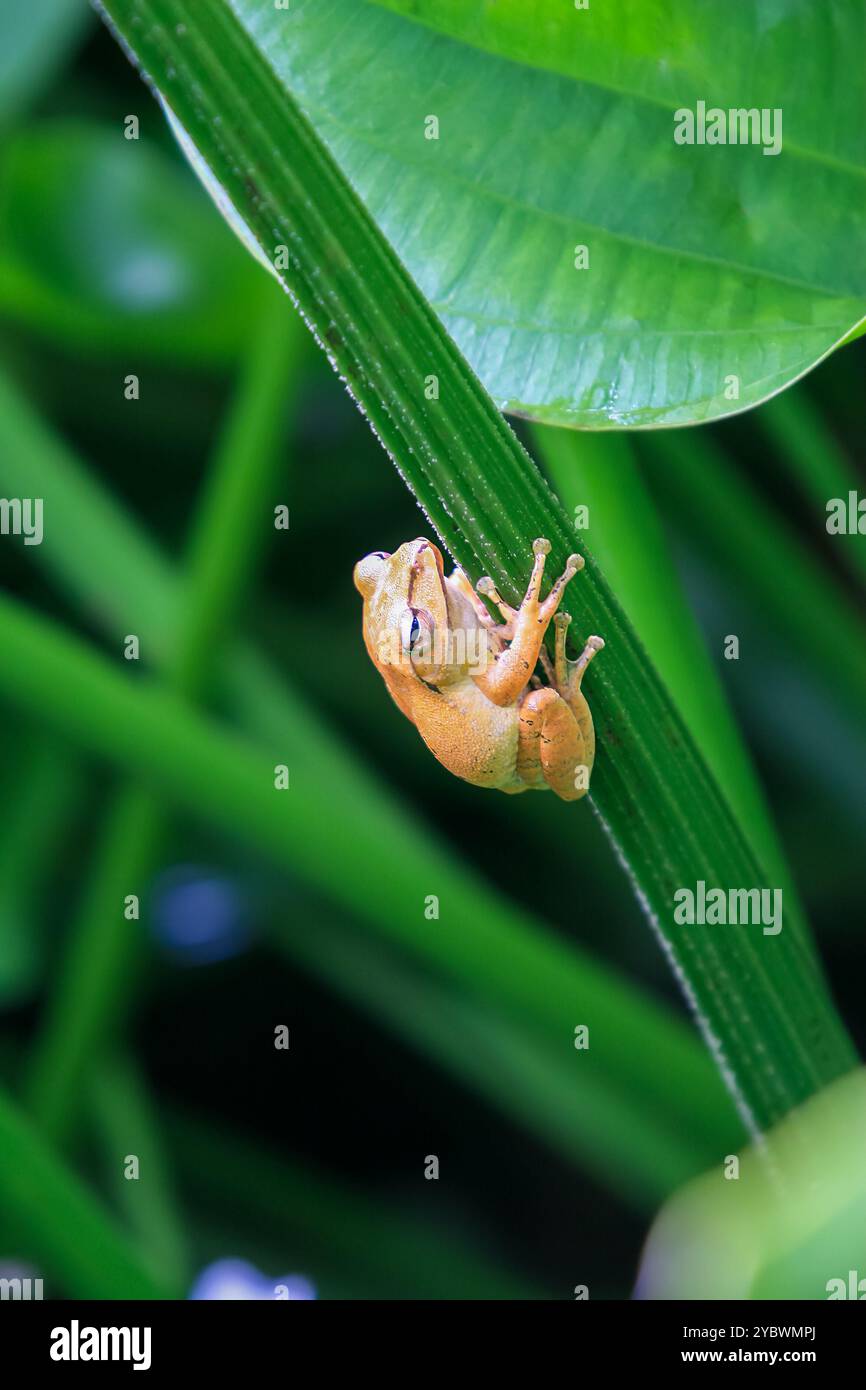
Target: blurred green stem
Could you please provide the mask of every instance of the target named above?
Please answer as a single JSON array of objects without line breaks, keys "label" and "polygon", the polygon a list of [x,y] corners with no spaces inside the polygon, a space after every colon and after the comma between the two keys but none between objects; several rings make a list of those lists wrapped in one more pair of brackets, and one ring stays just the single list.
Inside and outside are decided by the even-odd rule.
[{"label": "blurred green stem", "polygon": [[[600,1045],[586,1054],[586,1066],[677,1123],[703,1127],[721,1145],[730,1134],[730,1119],[710,1065],[692,1048],[683,1027],[588,954],[557,939],[458,862],[407,809],[394,815],[386,793],[329,737],[318,736],[314,722],[295,699],[290,720],[280,719],[281,753],[291,753],[291,792],[274,788],[274,751],[223,729],[153,682],[131,681],[68,634],[0,596],[0,637],[9,659],[0,666],[0,692],[131,774],[150,778],[165,795],[222,831],[296,872],[374,928],[461,982],[474,993],[497,1000],[566,1051],[572,1046],[575,1023],[585,1021]],[[381,858],[383,843],[389,850],[389,872],[378,877],[374,896],[357,893],[356,878]],[[426,884],[434,884],[444,907],[433,931],[423,921]],[[261,692],[275,715],[286,708]]]},{"label": "blurred green stem", "polygon": [[[376,933],[408,949],[427,973],[443,968],[510,1022],[535,1014],[545,1047],[574,1055],[569,1042],[577,1016],[596,1021],[606,1040],[604,1048],[585,1054],[593,1062],[583,1101],[576,1095],[561,1129],[583,1131],[580,1141],[603,1165],[605,1145],[611,1157],[606,1173],[622,1190],[621,1174],[638,1162],[642,1192],[658,1180],[649,1155],[624,1136],[625,1124],[608,1122],[618,1103],[639,1130],[649,1113],[660,1135],[680,1136],[682,1161],[698,1166],[737,1141],[738,1125],[717,1073],[683,1020],[572,941],[567,945],[460,862],[422,816],[395,797],[288,681],[245,644],[236,644],[221,663],[225,694],[260,753],[247,745],[246,795],[231,790],[225,814],[217,799],[229,752],[240,753],[238,737],[218,736],[215,767],[191,765],[192,744],[181,738],[178,751],[183,797],[199,817],[267,852],[274,835],[281,836],[271,855],[280,867],[314,885]],[[150,540],[0,373],[0,446],[0,476],[9,490],[38,489],[56,513],[71,520],[31,557],[109,631],[133,630],[146,634],[146,645],[164,663],[172,659],[180,629],[180,582]],[[45,673],[37,703],[64,728],[81,715],[73,736],[129,770],[141,749],[134,735],[126,752],[117,747],[119,705],[136,693],[103,662],[99,708],[114,712],[95,721],[73,702],[56,707],[52,655],[40,645]],[[315,968],[378,1017],[382,1003],[364,971],[343,973],[324,942]],[[437,933],[417,931],[418,883],[434,882],[449,910]],[[375,902],[352,888],[387,845],[394,872],[380,879]],[[290,754],[296,796],[276,805],[266,783],[274,765]],[[306,959],[320,939],[287,917],[282,937]],[[427,1051],[431,1047],[419,1016],[411,1013],[412,1037]],[[454,1050],[440,1036],[433,1051],[448,1064]],[[434,1019],[438,1034],[448,1033],[448,1012]],[[137,763],[166,784],[151,758]],[[250,833],[259,813],[265,816],[266,834]],[[555,1112],[544,1117],[547,1133],[561,1125]],[[149,705],[160,692],[139,690]],[[252,814],[247,794],[264,803]],[[478,1066],[475,1084],[490,1085]],[[99,659],[86,656],[94,676]],[[7,666],[8,686],[17,672]],[[547,1094],[544,1105],[561,1105]],[[467,1074],[462,1057],[455,1070]],[[110,674],[112,694],[103,689]]]},{"label": "blurred green stem", "polygon": [[[52,1153],[29,1119],[0,1091],[0,1209],[4,1254],[20,1240],[38,1269],[58,1281],[66,1295],[79,1298],[114,1299],[177,1297],[182,1290],[169,1279],[154,1277],[98,1202]],[[56,1296],[59,1290],[48,1284],[47,1296]]]},{"label": "blurred green stem", "polygon": [[[191,542],[189,567],[183,588],[180,636],[167,677],[169,687],[190,700],[206,692],[222,641],[250,580],[255,558],[264,551],[263,539],[273,534],[272,489],[283,460],[280,448],[301,332],[285,298],[275,290],[251,333],[251,346],[232,408],[215,457]],[[133,967],[141,951],[140,926],[123,915],[124,898],[134,893],[144,900],[143,886],[151,876],[164,830],[161,802],[134,782],[120,789],[111,808],[80,912],[72,928],[66,965],[60,972],[31,1061],[28,1101],[41,1127],[59,1143],[66,1138],[79,1104],[84,1074],[124,1012],[138,973]],[[153,658],[142,636],[143,656]]]},{"label": "blurred green stem", "polygon": [[368,1296],[371,1285],[380,1297],[403,1298],[410,1278],[414,1297],[438,1299],[531,1299],[548,1293],[503,1269],[501,1260],[484,1255],[463,1236],[460,1240],[443,1232],[444,1219],[433,1212],[427,1221],[415,1215],[423,1200],[425,1184],[419,1167],[420,1197],[402,1200],[394,1193],[378,1204],[297,1162],[271,1156],[260,1144],[252,1144],[170,1107],[168,1111],[168,1131],[174,1156],[191,1193],[228,1210],[233,1220],[245,1219],[251,1228],[264,1231],[290,1251],[287,1262],[304,1261],[304,1271],[316,1277],[319,1267],[350,1268]]},{"label": "blurred green stem", "polygon": [[[139,1251],[156,1278],[169,1279],[173,1285],[185,1288],[189,1284],[191,1265],[187,1239],[178,1216],[174,1187],[161,1141],[161,1124],[152,1107],[149,1091],[133,1060],[119,1051],[103,1058],[96,1068],[91,1094],[91,1111],[111,1187],[127,1217],[128,1228],[134,1233]],[[133,1155],[139,1162],[138,1178],[126,1178],[125,1163]]]},{"label": "blurred green stem", "polygon": [[[812,403],[803,385],[799,385],[774,398],[756,412],[755,419],[774,446],[785,469],[800,486],[806,499],[812,506],[812,526],[826,533],[827,505],[834,497],[847,500],[850,490],[862,494],[863,478],[851,465],[820,412]],[[866,581],[866,544],[860,533],[835,535],[832,540],[845,564],[862,585]]]},{"label": "blurred green stem", "polygon": [[774,881],[784,885],[787,924],[797,930],[803,950],[819,969],[807,921],[752,763],[680,583],[652,496],[646,486],[635,459],[633,443],[625,433],[587,434],[538,426],[532,431],[557,492],[570,514],[580,504],[588,506],[593,549],[652,660],[670,690],[698,746]]},{"label": "blurred green stem", "polygon": [[724,451],[703,431],[671,431],[646,432],[637,443],[640,451],[653,462],[647,474],[653,488],[682,523],[683,533],[692,538],[721,568],[737,575],[738,581],[761,604],[775,626],[804,660],[823,670],[824,679],[833,682],[837,696],[860,721],[866,704],[866,631],[858,613],[841,588],[812,557],[789,526],[752,489]]},{"label": "blurred green stem", "polygon": [[44,865],[57,857],[82,787],[82,772],[72,753],[42,732],[33,731],[21,741],[20,760],[12,763],[12,779],[3,787],[8,804],[14,804],[15,813],[6,818],[0,831],[0,928],[3,934],[3,958],[0,979],[0,1001],[29,995],[36,985],[38,966],[44,951],[44,939],[36,907],[45,889]]}]

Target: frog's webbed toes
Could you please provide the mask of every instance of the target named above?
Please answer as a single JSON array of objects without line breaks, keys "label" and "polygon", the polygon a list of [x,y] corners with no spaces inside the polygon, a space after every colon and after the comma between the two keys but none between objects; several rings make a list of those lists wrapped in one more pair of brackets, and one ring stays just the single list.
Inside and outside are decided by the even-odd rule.
[{"label": "frog's webbed toes", "polygon": [[504,622],[501,627],[497,629],[500,636],[510,638],[513,634],[513,624],[518,612],[502,598],[494,582],[490,576],[484,576],[477,582],[476,589],[478,593],[490,599],[503,616]]}]

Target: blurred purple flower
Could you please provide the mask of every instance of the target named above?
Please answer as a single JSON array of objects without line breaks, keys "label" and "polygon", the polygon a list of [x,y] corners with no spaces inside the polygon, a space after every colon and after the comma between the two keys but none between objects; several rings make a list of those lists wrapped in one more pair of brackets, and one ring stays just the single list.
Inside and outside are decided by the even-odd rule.
[{"label": "blurred purple flower", "polygon": [[270,1301],[283,1299],[309,1301],[316,1299],[314,1286],[303,1276],[294,1274],[273,1279],[264,1275],[251,1264],[241,1259],[227,1258],[211,1263],[199,1274],[188,1296],[190,1300]]},{"label": "blurred purple flower", "polygon": [[155,885],[152,920],[154,933],[160,943],[179,963],[193,965],[206,964],[230,958],[242,952],[248,945],[251,936],[244,899],[236,884],[201,867],[186,864],[172,869],[162,875]]}]

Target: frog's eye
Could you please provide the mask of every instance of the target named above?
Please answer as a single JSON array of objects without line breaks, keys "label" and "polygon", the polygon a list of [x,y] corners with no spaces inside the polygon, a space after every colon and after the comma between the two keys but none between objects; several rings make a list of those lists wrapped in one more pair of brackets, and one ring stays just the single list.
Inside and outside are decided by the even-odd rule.
[{"label": "frog's eye", "polygon": [[403,651],[409,653],[414,657],[421,655],[429,645],[432,639],[433,626],[428,614],[423,610],[407,609],[402,615],[400,623],[400,638]]}]

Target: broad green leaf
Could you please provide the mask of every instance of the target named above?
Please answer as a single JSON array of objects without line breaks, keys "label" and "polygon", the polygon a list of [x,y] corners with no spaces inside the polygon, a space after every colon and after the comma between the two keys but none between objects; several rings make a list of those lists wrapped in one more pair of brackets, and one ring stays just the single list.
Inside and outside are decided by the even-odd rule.
[{"label": "broad green leaf", "polygon": [[[567,0],[383,0],[297,0],[282,14],[267,0],[230,0],[231,6],[278,77],[302,107],[500,408],[556,423],[595,428],[702,422],[756,404],[799,377],[846,337],[866,312],[866,12],[859,0],[805,4],[800,0],[619,0],[578,10]],[[782,110],[782,153],[765,157],[762,145],[676,145],[673,112],[701,101],[709,107]],[[589,269],[575,269],[575,247],[588,247]],[[438,139],[427,139],[429,116],[438,120]]]},{"label": "broad green leaf", "polygon": [[249,317],[269,286],[210,212],[199,191],[168,155],[143,138],[126,141],[121,131],[90,123],[54,121],[26,129],[8,140],[0,153],[0,315],[27,325],[69,347],[97,355],[123,351],[184,362],[219,362],[233,356],[244,340]]}]

